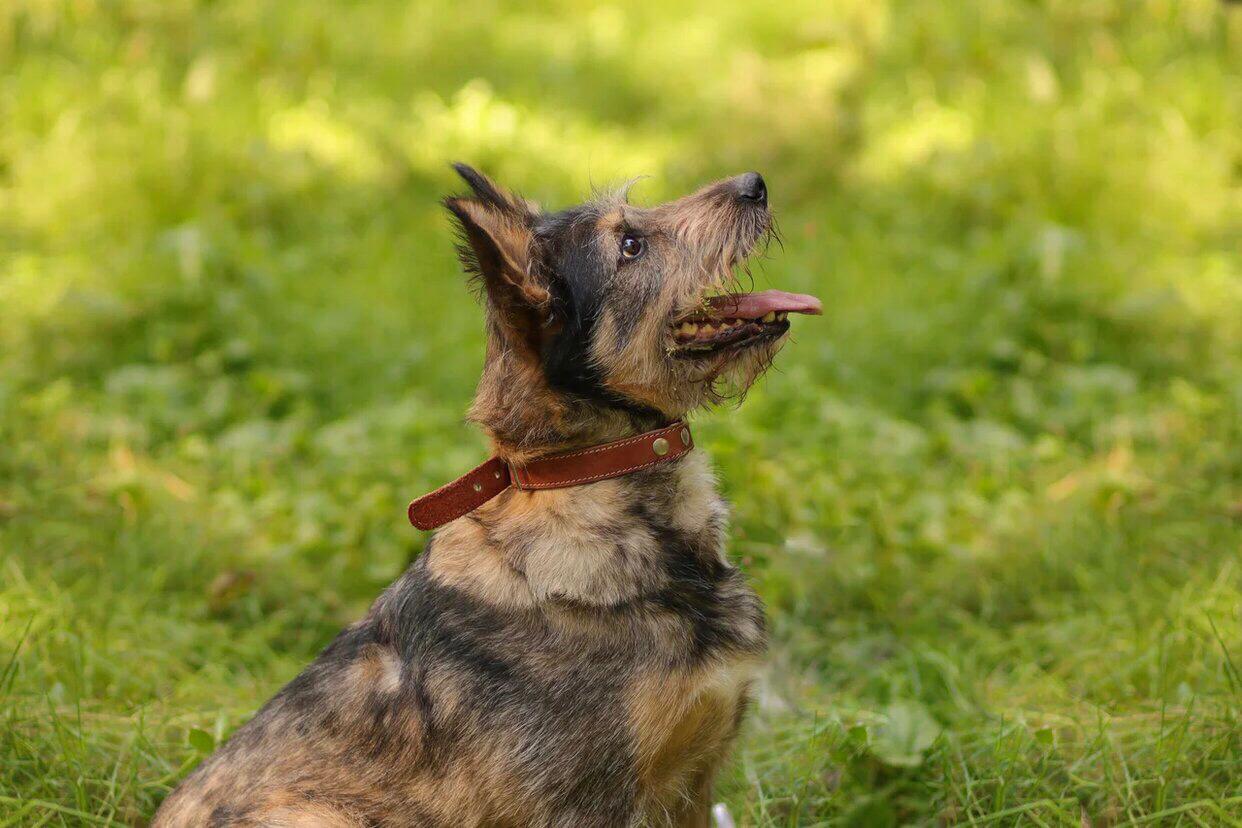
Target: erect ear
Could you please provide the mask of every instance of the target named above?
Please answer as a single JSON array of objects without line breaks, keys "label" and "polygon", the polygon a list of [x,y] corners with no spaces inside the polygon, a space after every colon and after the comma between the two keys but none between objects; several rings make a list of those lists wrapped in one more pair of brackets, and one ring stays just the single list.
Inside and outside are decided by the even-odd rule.
[{"label": "erect ear", "polygon": [[550,293],[537,272],[534,260],[532,223],[535,217],[533,205],[503,191],[475,170],[463,164],[455,164],[454,168],[471,185],[474,197],[452,197],[445,199],[444,204],[458,222],[462,234],[459,255],[465,269],[480,280],[492,307],[499,317],[498,321],[526,337],[535,337],[550,300]]}]

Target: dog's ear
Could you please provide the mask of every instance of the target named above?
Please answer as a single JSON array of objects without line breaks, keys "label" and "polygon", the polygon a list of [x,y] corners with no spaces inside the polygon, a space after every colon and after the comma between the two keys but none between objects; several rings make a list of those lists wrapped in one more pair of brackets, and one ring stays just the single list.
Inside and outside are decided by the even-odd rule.
[{"label": "dog's ear", "polygon": [[534,205],[502,190],[476,170],[464,164],[454,164],[454,168],[470,186],[474,193],[473,197],[452,197],[445,199],[444,204],[457,221],[460,232],[459,256],[466,271],[479,280],[498,321],[529,341],[538,336],[538,329],[551,298],[550,292],[537,272],[532,225],[537,213]]}]

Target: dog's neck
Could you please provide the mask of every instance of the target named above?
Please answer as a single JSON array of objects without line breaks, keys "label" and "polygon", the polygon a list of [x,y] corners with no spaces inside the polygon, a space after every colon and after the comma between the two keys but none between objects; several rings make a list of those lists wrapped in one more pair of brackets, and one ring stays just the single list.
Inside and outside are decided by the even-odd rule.
[{"label": "dog's neck", "polygon": [[[500,605],[529,608],[544,605],[612,607],[667,589],[674,572],[716,573],[727,565],[722,553],[728,514],[705,455],[697,448],[677,460],[620,477],[577,486],[537,491],[510,489],[437,531],[420,563],[434,578]],[[620,440],[670,424],[676,418],[650,410],[575,397],[551,389],[540,367],[515,351],[491,347],[469,416],[489,434],[495,455],[514,463]]]},{"label": "dog's neck", "polygon": [[722,553],[728,515],[705,456],[697,449],[676,461],[627,476],[581,486],[542,491],[509,490],[476,511],[443,527],[434,537],[422,562],[432,577],[500,605],[531,608],[542,605],[612,607],[660,593],[677,573],[697,570],[708,576],[727,566]]},{"label": "dog's neck", "polygon": [[510,462],[518,462],[618,440],[668,425],[677,417],[643,407],[561,393],[551,388],[539,367],[510,352],[498,351],[489,354],[470,412],[470,418],[487,432],[496,455]]}]

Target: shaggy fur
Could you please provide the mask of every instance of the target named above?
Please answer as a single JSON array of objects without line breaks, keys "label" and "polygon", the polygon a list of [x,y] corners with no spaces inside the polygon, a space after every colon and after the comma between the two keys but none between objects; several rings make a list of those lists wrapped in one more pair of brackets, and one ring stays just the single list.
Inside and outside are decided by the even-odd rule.
[{"label": "shaggy fur", "polygon": [[[617,479],[546,492],[510,490],[436,533],[419,559],[375,602],[367,616],[344,631],[168,798],[154,820],[156,826],[609,826],[708,825],[712,778],[739,726],[753,669],[766,647],[762,604],[724,555],[727,513],[701,451],[683,458]],[[466,166],[457,167],[474,194],[445,200],[461,231],[463,260],[487,301],[488,356],[470,417],[489,433],[497,453],[515,462],[648,431],[722,396],[722,382],[742,391],[767,366],[784,339],[786,324],[737,348],[696,354],[677,349],[671,326],[702,306],[704,295],[731,285],[732,270],[771,229],[767,203],[738,197],[738,180],[725,180],[671,204],[641,210],[614,196],[558,213],[542,213]]]}]

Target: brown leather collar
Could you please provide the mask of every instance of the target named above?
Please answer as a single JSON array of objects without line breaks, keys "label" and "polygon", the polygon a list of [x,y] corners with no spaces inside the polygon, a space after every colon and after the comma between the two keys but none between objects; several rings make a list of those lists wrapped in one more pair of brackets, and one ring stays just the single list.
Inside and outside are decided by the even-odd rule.
[{"label": "brown leather collar", "polygon": [[413,501],[408,508],[409,521],[419,529],[430,530],[456,519],[479,507],[511,486],[524,490],[535,490],[561,488],[617,477],[679,458],[693,447],[690,429],[684,422],[678,421],[668,427],[614,442],[530,461],[522,466],[510,465],[502,458],[494,457],[456,480]]}]

